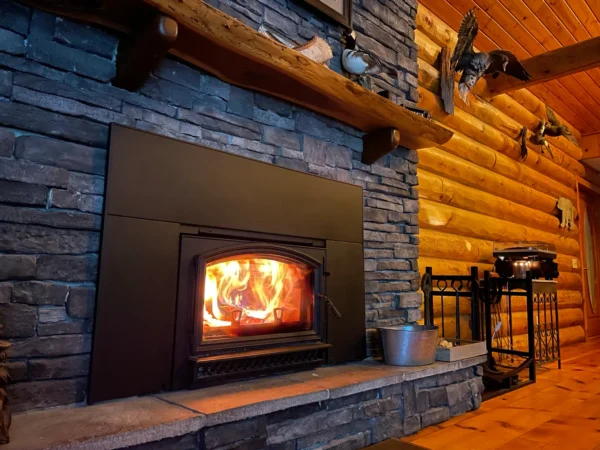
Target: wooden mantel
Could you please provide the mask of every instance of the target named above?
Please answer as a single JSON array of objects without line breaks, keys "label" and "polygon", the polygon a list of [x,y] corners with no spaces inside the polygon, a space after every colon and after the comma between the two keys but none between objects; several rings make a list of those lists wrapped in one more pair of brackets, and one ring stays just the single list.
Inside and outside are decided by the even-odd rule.
[{"label": "wooden mantel", "polygon": [[179,34],[169,52],[231,84],[269,94],[338,120],[368,133],[373,133],[385,129],[396,129],[399,133],[399,145],[412,149],[442,145],[452,137],[452,132],[362,87],[339,74],[268,38],[246,25],[199,0],[139,0],[133,3],[120,0],[106,0],[104,10],[96,12],[56,8],[53,0],[24,1],[26,2],[79,20],[98,23],[121,31],[135,29],[134,20],[139,20],[140,16],[159,12],[175,20],[179,27]]}]

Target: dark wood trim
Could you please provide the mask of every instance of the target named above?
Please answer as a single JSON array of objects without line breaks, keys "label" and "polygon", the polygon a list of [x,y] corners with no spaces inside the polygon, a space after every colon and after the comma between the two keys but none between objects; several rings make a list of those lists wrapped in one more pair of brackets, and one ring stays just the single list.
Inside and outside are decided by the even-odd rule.
[{"label": "dark wood trim", "polygon": [[397,129],[391,128],[381,129],[363,136],[363,145],[362,162],[365,164],[372,164],[380,158],[394,150],[400,144],[401,138],[401,134]]}]

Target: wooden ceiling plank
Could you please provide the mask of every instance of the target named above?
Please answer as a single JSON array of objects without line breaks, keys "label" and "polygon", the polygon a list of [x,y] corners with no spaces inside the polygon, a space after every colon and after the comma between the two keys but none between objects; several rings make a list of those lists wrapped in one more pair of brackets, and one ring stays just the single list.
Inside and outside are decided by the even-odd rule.
[{"label": "wooden ceiling plank", "polygon": [[582,41],[590,38],[594,36],[587,29],[580,19],[564,0],[547,0],[547,3],[552,10],[560,20],[565,28],[572,34],[577,41]]},{"label": "wooden ceiling plank", "polygon": [[565,27],[561,21],[543,0],[524,0],[525,4],[532,10],[552,35],[564,46],[571,45],[577,42],[577,41]]},{"label": "wooden ceiling plank", "polygon": [[597,1],[599,0],[585,0],[585,1],[588,6],[592,11],[596,19],[600,21],[600,2]]},{"label": "wooden ceiling plank", "polygon": [[512,14],[501,4],[496,0],[475,0],[475,2],[480,9],[485,12],[496,22],[522,45],[524,49],[528,51],[530,55],[543,54],[546,50]]},{"label": "wooden ceiling plank", "polygon": [[[595,37],[600,35],[600,22],[591,9],[585,0],[568,0],[568,6],[591,35]],[[551,5],[554,0],[550,0]]]},{"label": "wooden ceiling plank", "polygon": [[523,24],[529,31],[546,50],[553,50],[561,47],[560,43],[548,30],[540,20],[527,6],[522,0],[499,0],[500,3],[505,6],[507,10],[511,12],[519,22]]},{"label": "wooden ceiling plank", "polygon": [[[584,114],[583,118],[589,122],[590,124],[592,120],[598,119],[598,125],[600,125],[600,118],[599,114],[600,110],[600,105],[593,99],[592,95],[583,88],[582,88],[581,84],[576,81],[575,75],[559,79],[561,84],[566,87],[570,93],[569,97],[576,101],[584,107],[576,112],[579,114]],[[581,94],[574,97],[573,93],[581,92]]]}]

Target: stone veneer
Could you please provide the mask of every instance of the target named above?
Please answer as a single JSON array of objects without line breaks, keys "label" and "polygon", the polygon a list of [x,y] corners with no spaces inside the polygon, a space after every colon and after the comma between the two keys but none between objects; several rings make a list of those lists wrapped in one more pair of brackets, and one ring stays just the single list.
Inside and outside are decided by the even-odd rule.
[{"label": "stone veneer", "polygon": [[[12,377],[11,400],[15,411],[86,401],[87,386],[106,165],[109,124],[114,122],[274,164],[362,186],[364,190],[364,223],[367,326],[369,351],[375,351],[375,327],[420,320],[418,257],[418,198],[416,170],[417,153],[400,148],[371,166],[360,163],[362,147],[361,133],[350,127],[264,95],[240,89],[172,59],[165,60],[139,92],[132,93],[114,87],[109,83],[114,74],[118,36],[5,0],[0,0],[0,324],[0,337],[12,340],[9,365]],[[404,68],[393,82],[397,98],[416,99],[416,55],[414,37],[415,0],[363,0],[355,5],[354,21],[364,45],[377,51],[384,60]],[[255,27],[262,23],[303,42],[315,33],[326,37],[339,56],[339,28],[305,8],[300,0],[239,0],[215,5]]]}]

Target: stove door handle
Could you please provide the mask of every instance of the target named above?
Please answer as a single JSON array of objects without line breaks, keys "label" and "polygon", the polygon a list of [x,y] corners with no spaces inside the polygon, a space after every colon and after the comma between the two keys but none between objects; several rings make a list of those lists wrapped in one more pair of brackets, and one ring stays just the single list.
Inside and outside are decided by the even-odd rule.
[{"label": "stove door handle", "polygon": [[317,295],[323,299],[331,310],[334,315],[337,319],[341,319],[342,315],[330,299],[326,296],[322,294]]}]

